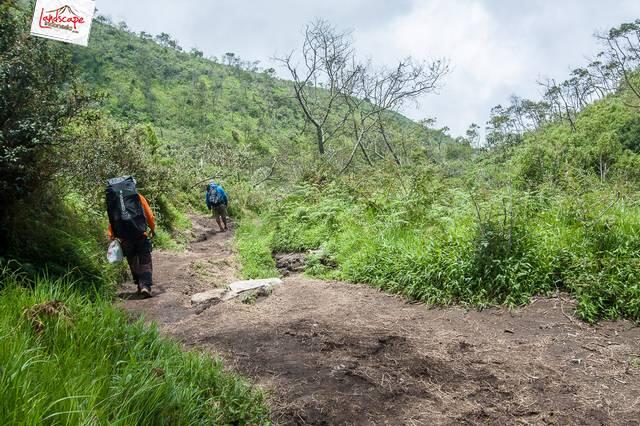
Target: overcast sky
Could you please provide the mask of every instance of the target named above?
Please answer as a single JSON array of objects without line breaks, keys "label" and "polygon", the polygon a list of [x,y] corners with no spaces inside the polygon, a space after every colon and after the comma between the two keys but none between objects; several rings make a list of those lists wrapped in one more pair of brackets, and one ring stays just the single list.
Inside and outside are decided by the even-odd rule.
[{"label": "overcast sky", "polygon": [[585,64],[588,57],[598,50],[593,34],[632,20],[640,18],[640,0],[370,0],[153,0],[96,0],[99,12],[111,17],[115,22],[123,20],[135,31],[143,30],[155,34],[166,32],[174,36],[186,50],[196,46],[208,56],[221,56],[226,52],[233,52],[247,60],[260,60],[263,67],[278,67],[270,58],[286,53],[300,45],[303,25],[315,18],[325,18],[338,28],[352,30],[359,55],[381,65],[390,64],[409,55],[417,59],[447,57],[453,68],[438,95],[430,95],[422,98],[419,107],[408,106],[401,112],[412,118],[437,117],[439,126],[450,126],[453,135],[462,135],[472,121],[484,128],[491,107],[501,103],[506,104],[511,94],[537,99],[540,93],[535,81],[543,77],[566,78],[570,69]]}]

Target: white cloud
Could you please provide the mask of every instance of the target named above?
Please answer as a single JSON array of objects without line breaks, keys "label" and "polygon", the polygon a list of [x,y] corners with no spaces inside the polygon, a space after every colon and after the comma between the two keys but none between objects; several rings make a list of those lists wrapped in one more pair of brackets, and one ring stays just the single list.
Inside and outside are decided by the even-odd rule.
[{"label": "white cloud", "polygon": [[483,124],[482,114],[490,108],[490,103],[494,94],[515,87],[527,64],[525,52],[514,43],[500,35],[497,30],[500,26],[481,1],[457,1],[443,2],[417,2],[410,14],[396,18],[374,32],[358,34],[358,39],[363,38],[363,49],[385,53],[384,61],[392,61],[396,58],[407,56],[418,58],[449,58],[453,71],[445,80],[445,84],[437,97],[430,95],[423,98],[423,107],[416,111],[408,110],[404,112],[415,118],[426,115],[438,117],[441,125],[448,125],[457,134],[463,133],[467,126],[473,121]]},{"label": "white cloud", "polygon": [[426,0],[414,0],[411,12],[390,20],[383,26],[373,31],[364,31],[357,34],[363,48],[374,56],[388,62],[408,54],[416,58],[445,57],[450,59],[453,71],[438,96],[425,96],[421,108],[403,111],[412,118],[435,116],[440,124],[449,126],[455,135],[463,134],[472,121],[484,127],[493,106],[506,103],[512,94],[527,97],[537,98],[541,92],[536,82],[541,76],[549,76],[561,80],[567,76],[570,68],[584,65],[586,57],[596,52],[597,42],[592,36],[594,32],[602,31],[626,21],[640,17],[640,2],[624,0],[612,4],[594,0],[541,1],[531,2],[504,0],[452,0],[448,1]]}]

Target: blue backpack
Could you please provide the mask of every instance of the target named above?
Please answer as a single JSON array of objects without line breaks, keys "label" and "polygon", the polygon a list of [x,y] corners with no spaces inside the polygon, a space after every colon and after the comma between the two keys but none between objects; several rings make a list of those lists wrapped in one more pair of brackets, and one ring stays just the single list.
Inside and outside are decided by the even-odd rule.
[{"label": "blue backpack", "polygon": [[208,198],[210,206],[216,207],[222,204],[223,200],[221,195],[217,189],[217,187],[213,185],[210,185],[208,191]]}]

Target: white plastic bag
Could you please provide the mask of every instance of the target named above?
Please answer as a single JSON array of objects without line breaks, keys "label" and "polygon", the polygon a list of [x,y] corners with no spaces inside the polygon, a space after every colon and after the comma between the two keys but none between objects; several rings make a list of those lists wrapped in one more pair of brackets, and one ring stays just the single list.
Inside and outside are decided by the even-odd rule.
[{"label": "white plastic bag", "polygon": [[118,240],[114,239],[109,245],[107,255],[107,259],[110,263],[114,263],[119,262],[123,260],[123,254],[121,246]]}]

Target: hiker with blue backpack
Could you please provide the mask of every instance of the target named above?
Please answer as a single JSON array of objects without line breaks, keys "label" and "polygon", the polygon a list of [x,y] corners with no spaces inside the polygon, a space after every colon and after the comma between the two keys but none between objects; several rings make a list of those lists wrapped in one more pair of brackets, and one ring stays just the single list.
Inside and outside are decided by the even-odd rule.
[{"label": "hiker with blue backpack", "polygon": [[223,188],[212,180],[207,187],[205,200],[207,207],[212,213],[212,215],[215,219],[221,231],[223,232],[228,230],[227,223],[227,214],[228,198],[226,193]]}]

